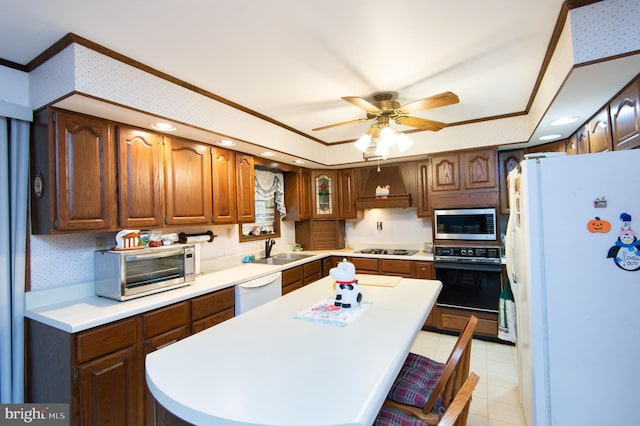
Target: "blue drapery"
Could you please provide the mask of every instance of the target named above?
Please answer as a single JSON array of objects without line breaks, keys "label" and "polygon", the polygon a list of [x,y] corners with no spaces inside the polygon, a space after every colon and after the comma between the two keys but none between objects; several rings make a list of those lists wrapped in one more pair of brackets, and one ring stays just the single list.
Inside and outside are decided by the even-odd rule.
[{"label": "blue drapery", "polygon": [[0,117],[0,403],[19,403],[24,401],[24,322],[27,222],[27,210],[29,190],[28,168],[29,164],[29,123],[18,120]]}]

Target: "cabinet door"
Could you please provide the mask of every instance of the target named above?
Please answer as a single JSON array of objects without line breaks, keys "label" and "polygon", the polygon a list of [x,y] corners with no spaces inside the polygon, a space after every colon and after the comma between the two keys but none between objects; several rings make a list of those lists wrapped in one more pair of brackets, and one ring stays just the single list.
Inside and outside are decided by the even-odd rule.
[{"label": "cabinet door", "polygon": [[165,146],[165,197],[166,215],[165,224],[170,225],[210,224],[212,217],[211,163],[209,146],[191,141],[166,138]]},{"label": "cabinet door", "polygon": [[635,148],[640,145],[640,81],[636,81],[628,87],[610,103],[610,111],[613,145],[615,150]]},{"label": "cabinet door", "polygon": [[459,156],[458,154],[452,154],[448,155],[440,155],[434,156],[431,160],[431,169],[432,191],[443,191],[458,190],[461,188],[460,183]]},{"label": "cabinet door", "polygon": [[474,151],[464,152],[461,156],[462,167],[464,168],[464,185],[465,189],[471,189],[494,188],[497,186],[496,177],[496,149],[487,149]]},{"label": "cabinet door", "polygon": [[413,273],[413,277],[419,279],[434,279],[435,275],[434,270],[434,263],[426,261],[417,261],[413,263],[414,270]]},{"label": "cabinet door", "polygon": [[76,230],[103,230],[115,228],[117,219],[116,170],[114,142],[111,137],[111,130],[106,121],[65,112],[54,112],[53,116],[55,129],[55,138],[57,165],[57,219],[53,226],[59,231]]},{"label": "cabinet door", "polygon": [[298,266],[282,271],[282,296],[302,287],[303,285],[303,266]]},{"label": "cabinet door", "polygon": [[590,152],[589,133],[587,124],[578,128],[575,134],[577,151],[577,154],[586,154]]},{"label": "cabinet door", "polygon": [[236,155],[237,196],[237,221],[241,223],[250,223],[255,222],[255,194],[254,171],[254,159],[252,156],[238,153]]},{"label": "cabinet door", "polygon": [[356,194],[355,173],[353,169],[338,170],[338,217],[344,219],[355,218],[357,214],[355,204]]},{"label": "cabinet door", "polygon": [[311,175],[313,188],[313,217],[317,219],[329,219],[337,217],[336,196],[336,173],[333,171],[323,170],[325,171],[312,171]]},{"label": "cabinet door", "polygon": [[237,221],[236,196],[236,160],[234,151],[217,148],[213,148],[212,163],[213,206],[213,223],[234,223]]},{"label": "cabinet door", "polygon": [[289,221],[298,221],[312,218],[311,181],[311,172],[307,169],[299,169],[297,172],[284,172],[285,183],[284,192],[285,202],[287,209],[287,216],[282,220]]},{"label": "cabinet door", "polygon": [[163,170],[163,162],[161,137],[156,134],[120,126],[117,131],[118,161],[119,209],[120,209],[119,222],[120,226],[134,229],[162,226],[164,195]]},{"label": "cabinet door", "polygon": [[500,205],[502,214],[509,214],[510,210],[509,201],[509,190],[507,184],[507,178],[509,173],[518,166],[518,164],[524,159],[524,150],[511,150],[507,151],[503,151],[499,153],[499,169],[500,191]]},{"label": "cabinet door", "polygon": [[608,109],[604,108],[590,120],[588,124],[589,138],[589,151],[593,153],[598,152],[608,151],[612,150],[612,143],[611,132],[609,124],[609,116]]},{"label": "cabinet door", "polygon": [[417,163],[418,183],[418,191],[417,214],[418,217],[430,217],[431,213],[429,203],[428,173],[429,171],[429,161],[422,161]]},{"label": "cabinet door", "polygon": [[311,171],[307,169],[301,169],[299,172],[299,215],[300,219],[310,219],[312,216],[313,207],[312,206],[312,186]]},{"label": "cabinet door", "polygon": [[80,397],[79,425],[139,425],[143,423],[141,384],[142,374],[137,359],[135,346],[130,346],[82,365],[78,369],[78,390]]},{"label": "cabinet door", "polygon": [[380,274],[384,275],[401,276],[407,278],[412,278],[414,274],[412,263],[411,261],[388,259],[380,259],[379,266]]}]

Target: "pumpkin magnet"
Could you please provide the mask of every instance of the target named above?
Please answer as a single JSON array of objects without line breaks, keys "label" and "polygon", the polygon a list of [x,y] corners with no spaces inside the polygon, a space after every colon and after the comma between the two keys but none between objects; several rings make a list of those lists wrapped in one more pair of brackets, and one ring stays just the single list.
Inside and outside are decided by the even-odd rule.
[{"label": "pumpkin magnet", "polygon": [[611,229],[611,223],[605,220],[600,219],[600,217],[594,217],[596,218],[587,222],[587,229],[592,233],[608,233]]},{"label": "pumpkin magnet", "polygon": [[635,231],[631,228],[631,216],[627,213],[621,213],[620,218],[621,226],[618,239],[614,246],[609,249],[607,258],[612,258],[617,267],[627,271],[635,271],[640,270],[640,243],[637,239]]}]

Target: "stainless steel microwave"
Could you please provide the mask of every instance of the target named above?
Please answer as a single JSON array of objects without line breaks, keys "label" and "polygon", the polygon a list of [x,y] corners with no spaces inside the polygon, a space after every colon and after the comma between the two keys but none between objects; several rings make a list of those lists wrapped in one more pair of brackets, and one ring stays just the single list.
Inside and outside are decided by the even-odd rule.
[{"label": "stainless steel microwave", "polygon": [[496,222],[496,208],[471,208],[469,209],[438,209],[434,210],[434,238],[437,240],[462,240],[481,241],[496,240],[497,235]]},{"label": "stainless steel microwave", "polygon": [[122,301],[184,286],[195,280],[195,245],[174,245],[154,248],[149,248],[130,250],[115,250],[95,251],[94,256],[94,291],[96,295]]}]

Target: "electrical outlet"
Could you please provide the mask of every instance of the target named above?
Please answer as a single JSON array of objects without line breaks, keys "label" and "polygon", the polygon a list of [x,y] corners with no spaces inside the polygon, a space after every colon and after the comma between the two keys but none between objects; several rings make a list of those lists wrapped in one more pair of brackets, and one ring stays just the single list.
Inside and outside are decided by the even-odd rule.
[{"label": "electrical outlet", "polygon": [[383,222],[379,221],[377,223],[377,230],[380,231],[382,230],[382,223]]},{"label": "electrical outlet", "polygon": [[96,250],[102,250],[106,249],[106,238],[104,237],[96,237],[96,241],[95,239],[96,245]]}]

